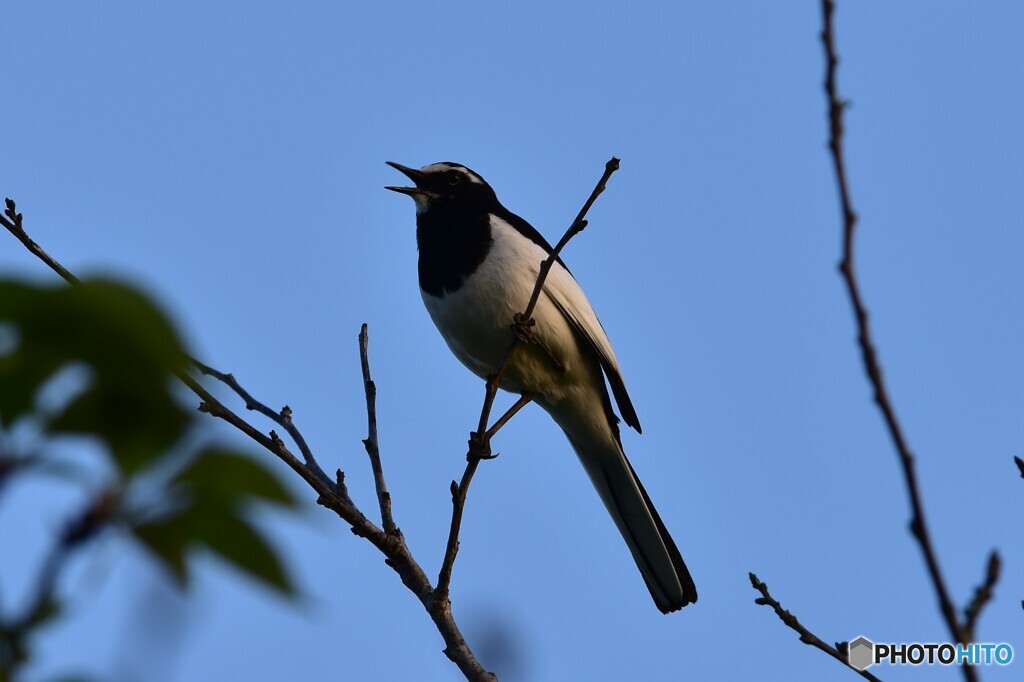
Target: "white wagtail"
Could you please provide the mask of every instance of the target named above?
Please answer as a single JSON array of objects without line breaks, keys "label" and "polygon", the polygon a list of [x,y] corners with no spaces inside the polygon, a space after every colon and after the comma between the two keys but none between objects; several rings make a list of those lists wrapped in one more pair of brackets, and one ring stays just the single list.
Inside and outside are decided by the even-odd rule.
[{"label": "white wagtail", "polygon": [[[605,378],[627,425],[642,431],[608,337],[580,286],[559,258],[548,275],[533,316],[537,324],[531,329],[541,343],[520,345],[506,369],[500,388],[529,396],[543,408],[563,430],[630,549],[657,607],[666,614],[698,600],[695,585],[675,544],[624,453]],[[387,162],[414,182],[415,187],[387,187],[414,198],[417,217],[418,269],[421,294],[429,314],[456,358],[482,379],[494,374],[513,339],[512,318],[524,310],[536,283],[540,264],[551,254],[551,246],[535,228],[501,204],[492,188],[476,173],[460,164],[441,162],[417,170]]]}]

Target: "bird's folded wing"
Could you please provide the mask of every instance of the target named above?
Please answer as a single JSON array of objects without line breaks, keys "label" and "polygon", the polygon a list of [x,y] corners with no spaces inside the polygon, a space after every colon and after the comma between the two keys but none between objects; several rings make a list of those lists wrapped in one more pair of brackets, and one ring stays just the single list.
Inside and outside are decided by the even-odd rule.
[{"label": "bird's folded wing", "polygon": [[556,262],[549,273],[544,285],[544,292],[555,305],[586,345],[592,349],[598,357],[624,421],[638,432],[642,432],[638,417],[626,389],[617,360],[607,335],[597,316],[578,283],[564,266]]}]

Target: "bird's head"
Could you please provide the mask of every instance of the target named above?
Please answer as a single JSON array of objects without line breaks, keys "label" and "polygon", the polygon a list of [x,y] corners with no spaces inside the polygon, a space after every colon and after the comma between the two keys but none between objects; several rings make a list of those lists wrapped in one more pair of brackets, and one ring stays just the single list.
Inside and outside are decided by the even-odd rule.
[{"label": "bird's head", "polygon": [[481,176],[463,165],[449,162],[434,163],[418,170],[392,162],[386,164],[396,169],[414,182],[414,187],[389,186],[385,188],[411,196],[415,200],[417,213],[421,214],[433,209],[490,210],[497,201],[494,191]]}]

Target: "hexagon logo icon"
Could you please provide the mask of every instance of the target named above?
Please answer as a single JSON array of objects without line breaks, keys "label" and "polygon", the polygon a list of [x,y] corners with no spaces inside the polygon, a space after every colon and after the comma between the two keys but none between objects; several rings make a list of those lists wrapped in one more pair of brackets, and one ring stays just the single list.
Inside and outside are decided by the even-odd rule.
[{"label": "hexagon logo icon", "polygon": [[859,671],[864,671],[874,663],[874,645],[872,641],[862,636],[860,636],[850,642],[848,646],[848,658],[850,666]]}]

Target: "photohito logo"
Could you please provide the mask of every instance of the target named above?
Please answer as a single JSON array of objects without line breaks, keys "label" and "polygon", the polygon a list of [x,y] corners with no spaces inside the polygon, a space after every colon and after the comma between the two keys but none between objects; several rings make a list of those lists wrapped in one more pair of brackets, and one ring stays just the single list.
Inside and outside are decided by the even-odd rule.
[{"label": "photohito logo", "polygon": [[873,665],[884,662],[894,665],[983,665],[1008,665],[1013,659],[1013,647],[1007,643],[972,643],[967,645],[947,643],[875,643],[863,636],[859,636],[848,643],[848,658],[850,666],[859,671],[863,671]]}]

